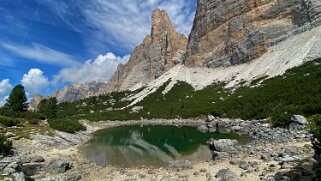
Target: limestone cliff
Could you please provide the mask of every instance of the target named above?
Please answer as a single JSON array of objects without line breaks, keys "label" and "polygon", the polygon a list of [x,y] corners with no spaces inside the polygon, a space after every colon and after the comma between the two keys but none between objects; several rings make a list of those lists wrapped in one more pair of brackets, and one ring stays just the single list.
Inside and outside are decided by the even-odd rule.
[{"label": "limestone cliff", "polygon": [[275,45],[284,40],[294,35],[308,30],[312,27],[320,24],[321,18],[321,0],[198,0],[198,5],[192,31],[189,37],[187,50],[185,64],[189,66],[204,66],[211,67],[226,66],[244,63],[259,57],[267,52],[268,48]]},{"label": "limestone cliff", "polygon": [[187,42],[187,38],[183,34],[177,33],[166,12],[159,9],[153,10],[152,21],[151,34],[145,37],[143,43],[136,47],[132,53],[130,58],[127,64],[123,65],[119,65],[116,72],[112,78],[109,82],[111,92],[112,91],[119,91],[128,89],[136,85],[143,85],[157,78],[167,71],[176,64],[179,64],[182,60],[185,53]]}]

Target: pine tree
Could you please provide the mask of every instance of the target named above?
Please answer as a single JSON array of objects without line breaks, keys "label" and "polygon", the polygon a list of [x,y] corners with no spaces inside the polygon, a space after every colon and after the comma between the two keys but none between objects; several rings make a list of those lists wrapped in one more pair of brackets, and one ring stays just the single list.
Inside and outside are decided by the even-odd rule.
[{"label": "pine tree", "polygon": [[23,87],[20,83],[19,85],[15,86],[11,92],[7,100],[7,103],[5,104],[5,108],[7,108],[13,111],[17,112],[21,112],[26,111],[27,106],[26,101],[27,103],[27,98],[25,93],[24,86]]},{"label": "pine tree", "polygon": [[49,119],[50,118],[56,118],[57,116],[57,99],[54,97],[50,97],[52,98],[46,99],[41,100],[41,101],[38,106],[38,108],[39,112],[47,118]]}]

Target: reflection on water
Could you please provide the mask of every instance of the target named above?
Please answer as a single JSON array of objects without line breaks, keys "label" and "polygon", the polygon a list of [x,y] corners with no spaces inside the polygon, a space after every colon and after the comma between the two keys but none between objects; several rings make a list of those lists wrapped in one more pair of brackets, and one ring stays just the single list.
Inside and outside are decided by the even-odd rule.
[{"label": "reflection on water", "polygon": [[211,157],[210,151],[205,144],[210,138],[219,139],[225,138],[230,139],[238,139],[241,143],[245,143],[248,140],[246,136],[242,136],[231,133],[223,133],[218,131],[210,133],[201,133],[195,128],[186,126],[182,127],[170,126],[146,126],[142,127],[138,126],[125,126],[121,127],[111,128],[96,132],[92,140],[81,149],[84,155],[89,159],[101,165],[106,165],[108,164],[118,166],[140,166],[144,165],[151,166],[162,166],[168,161],[183,159],[196,160],[205,160]]}]

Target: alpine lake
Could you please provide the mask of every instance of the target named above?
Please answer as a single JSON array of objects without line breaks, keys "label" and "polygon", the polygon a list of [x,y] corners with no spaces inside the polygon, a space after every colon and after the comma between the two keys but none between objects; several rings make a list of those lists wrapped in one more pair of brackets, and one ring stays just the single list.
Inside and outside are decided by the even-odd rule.
[{"label": "alpine lake", "polygon": [[211,159],[211,152],[206,143],[210,139],[236,139],[241,144],[245,144],[249,142],[248,136],[216,129],[206,133],[200,132],[197,127],[187,126],[158,126],[148,125],[146,126],[138,125],[132,126],[122,126],[100,130],[94,133],[93,138],[81,147],[81,151],[87,159],[103,166],[109,165],[119,167],[142,167],[146,166],[151,167],[161,167],[171,161],[179,160],[204,161]]}]

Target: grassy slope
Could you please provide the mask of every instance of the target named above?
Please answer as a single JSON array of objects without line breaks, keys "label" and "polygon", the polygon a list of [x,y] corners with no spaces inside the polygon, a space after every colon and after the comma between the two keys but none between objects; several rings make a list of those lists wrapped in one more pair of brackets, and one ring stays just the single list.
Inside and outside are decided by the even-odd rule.
[{"label": "grassy slope", "polygon": [[[224,89],[224,84],[213,84],[200,91],[194,91],[190,85],[182,82],[176,85],[168,94],[164,95],[161,93],[164,89],[166,85],[162,86],[159,90],[145,98],[145,99],[137,105],[145,108],[138,113],[130,114],[130,109],[120,110],[116,110],[108,112],[105,111],[107,107],[120,108],[129,103],[122,100],[129,92],[114,93],[110,95],[102,96],[93,101],[93,98],[83,100],[72,103],[60,104],[59,118],[65,118],[67,117],[75,119],[85,118],[93,121],[106,120],[119,120],[147,118],[174,118],[179,117],[186,118],[203,116],[209,113],[222,117],[250,119],[268,118],[272,118],[277,125],[281,126],[286,124],[292,114],[302,114],[308,116],[321,113],[321,59],[319,59],[288,71],[282,76],[275,77],[264,81],[260,85],[253,88],[244,86],[233,91]],[[114,106],[109,101],[113,99],[115,100]],[[256,84],[262,79],[252,82],[252,84]]]}]

